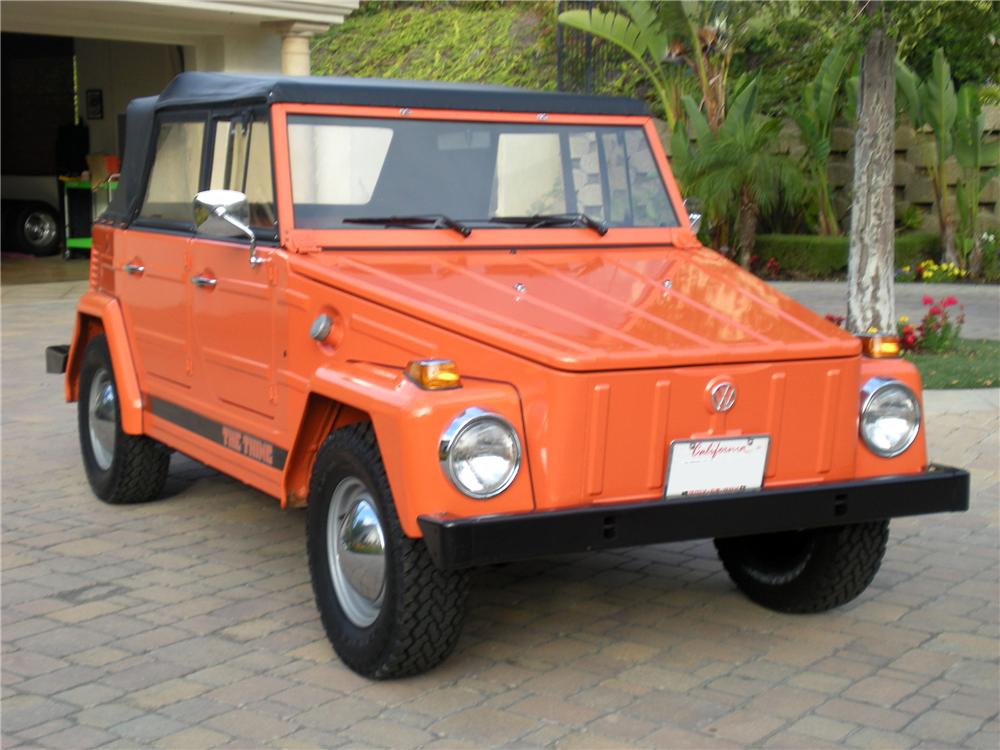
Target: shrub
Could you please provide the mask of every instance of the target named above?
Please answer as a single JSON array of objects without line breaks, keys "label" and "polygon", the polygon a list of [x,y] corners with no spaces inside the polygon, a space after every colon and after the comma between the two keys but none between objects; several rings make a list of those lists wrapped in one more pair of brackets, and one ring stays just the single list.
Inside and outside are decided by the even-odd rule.
[{"label": "shrub", "polygon": [[[792,235],[772,234],[758,236],[755,251],[761,258],[774,258],[785,272],[792,275],[798,274],[812,278],[821,278],[833,276],[843,272],[847,267],[849,244],[849,237],[830,237],[807,235]],[[899,235],[896,239],[895,257],[897,266],[909,265],[914,266],[923,259],[937,256],[940,251],[938,235],[932,233],[918,232]]]},{"label": "shrub", "polygon": [[920,281],[926,283],[944,283],[957,281],[968,276],[968,272],[960,268],[954,263],[947,262],[939,264],[932,260],[928,259],[920,262],[913,266],[905,264],[897,273],[897,280],[904,281]]},{"label": "shrub", "polygon": [[[937,301],[929,295],[925,295],[922,300],[926,309],[922,321],[915,328],[911,325],[907,316],[900,316],[897,327],[901,348],[905,351],[923,351],[939,353],[953,349],[958,339],[965,319],[964,308],[953,295]],[[957,312],[952,318],[952,311]]]}]

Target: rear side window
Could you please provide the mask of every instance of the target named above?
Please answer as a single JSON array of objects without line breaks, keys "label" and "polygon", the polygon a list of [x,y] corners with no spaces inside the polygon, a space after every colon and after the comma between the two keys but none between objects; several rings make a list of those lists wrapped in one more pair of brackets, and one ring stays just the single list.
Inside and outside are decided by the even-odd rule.
[{"label": "rear side window", "polygon": [[203,122],[179,122],[174,121],[160,123],[152,168],[140,217],[149,219],[192,224],[192,201],[199,188],[199,182],[205,126]]},{"label": "rear side window", "polygon": [[247,197],[250,213],[250,226],[256,229],[273,230],[277,224],[272,176],[269,124],[265,121],[250,121],[245,118],[218,119],[214,124],[214,137],[209,185],[212,189],[228,189],[243,192]]}]

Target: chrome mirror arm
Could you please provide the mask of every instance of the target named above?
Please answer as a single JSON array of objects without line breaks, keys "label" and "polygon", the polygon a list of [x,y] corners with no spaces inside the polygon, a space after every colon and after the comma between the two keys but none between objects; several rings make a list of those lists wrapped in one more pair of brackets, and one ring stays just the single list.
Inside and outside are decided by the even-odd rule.
[{"label": "chrome mirror arm", "polygon": [[252,229],[247,225],[227,212],[224,206],[220,206],[214,209],[214,212],[217,217],[225,221],[248,237],[249,241],[250,253],[249,261],[251,266],[256,266],[265,262],[265,259],[256,256],[256,236]]}]

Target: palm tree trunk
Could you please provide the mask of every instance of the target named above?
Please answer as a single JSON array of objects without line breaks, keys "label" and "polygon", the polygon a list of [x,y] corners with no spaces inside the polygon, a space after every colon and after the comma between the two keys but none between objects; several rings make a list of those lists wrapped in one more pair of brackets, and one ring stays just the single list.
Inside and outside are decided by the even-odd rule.
[{"label": "palm tree trunk", "polygon": [[954,220],[948,202],[947,187],[942,169],[935,181],[938,213],[940,235],[942,246],[942,257],[944,261],[958,264],[960,260],[957,252]]},{"label": "palm tree trunk", "polygon": [[[894,207],[893,174],[895,106],[895,43],[879,25],[870,34],[863,54],[858,92],[858,125],[855,135],[854,174],[848,273],[847,329],[856,333],[863,333],[873,328],[882,332],[895,331],[894,294]],[[865,13],[873,13],[877,4],[872,1],[865,9]]]},{"label": "palm tree trunk", "polygon": [[758,216],[758,208],[746,190],[742,190],[738,221],[738,230],[740,249],[740,263],[743,268],[749,270],[755,246],[756,231]]},{"label": "palm tree trunk", "polygon": [[818,199],[819,204],[818,209],[819,213],[820,233],[826,236],[840,236],[841,232],[832,205],[826,171],[826,165],[824,164],[817,177],[819,194]]}]

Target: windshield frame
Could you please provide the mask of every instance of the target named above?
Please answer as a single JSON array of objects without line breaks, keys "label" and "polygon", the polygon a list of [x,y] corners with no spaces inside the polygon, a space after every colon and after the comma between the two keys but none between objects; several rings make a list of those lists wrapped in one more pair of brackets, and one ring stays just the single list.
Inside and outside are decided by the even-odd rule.
[{"label": "windshield frame", "polygon": [[[417,109],[362,106],[300,104],[272,104],[272,130],[276,196],[282,244],[291,249],[355,249],[451,247],[472,248],[555,246],[658,244],[690,245],[696,242],[674,177],[662,149],[653,119],[647,116],[620,116],[523,112]],[[295,226],[288,133],[288,118],[295,115],[312,115],[374,119],[410,119],[552,125],[637,126],[643,128],[671,205],[680,225],[676,227],[611,227],[604,236],[585,226],[530,228],[506,225],[488,226],[477,225],[467,238],[448,228],[410,228],[360,225],[356,228],[303,228]]]}]

